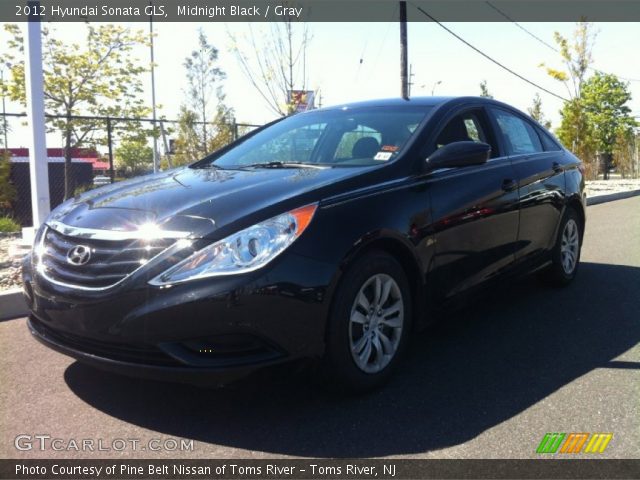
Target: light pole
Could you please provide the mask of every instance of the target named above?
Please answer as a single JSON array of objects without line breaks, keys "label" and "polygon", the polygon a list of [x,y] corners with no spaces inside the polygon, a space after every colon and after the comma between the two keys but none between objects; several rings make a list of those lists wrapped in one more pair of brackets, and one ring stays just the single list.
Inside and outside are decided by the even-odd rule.
[{"label": "light pole", "polygon": [[[156,121],[157,117],[156,104],[155,79],[155,64],[154,45],[153,22],[153,16],[150,15],[149,25],[150,31],[150,47],[151,69],[151,78],[152,100],[153,148],[153,170],[155,174],[158,170],[158,143],[156,133]],[[149,0],[149,5],[153,6],[152,0]],[[149,9],[153,12],[153,9]]]},{"label": "light pole", "polygon": [[[26,27],[25,44],[25,82],[27,113],[29,128],[29,160],[33,227],[37,228],[44,222],[50,210],[48,163],[46,144],[45,113],[44,108],[44,84],[42,58],[41,20],[39,16],[30,14]],[[31,12],[39,12],[40,1],[27,1]]]},{"label": "light pole", "polygon": [[[5,92],[3,87],[2,96],[2,105],[3,121],[4,143],[4,148],[8,150],[8,137],[7,128],[8,130],[6,112]],[[4,84],[4,70],[0,68],[0,83]]]},{"label": "light pole", "polygon": [[443,81],[439,80],[433,84],[431,91],[431,96],[434,96],[434,94],[436,87],[442,83],[442,82]]}]

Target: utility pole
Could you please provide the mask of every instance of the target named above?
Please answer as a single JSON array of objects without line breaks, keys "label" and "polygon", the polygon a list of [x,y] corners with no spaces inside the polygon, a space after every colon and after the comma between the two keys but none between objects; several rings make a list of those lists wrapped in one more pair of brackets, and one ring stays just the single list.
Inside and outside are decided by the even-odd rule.
[{"label": "utility pole", "polygon": [[[153,22],[153,16],[150,14],[150,46],[151,68],[151,77],[152,99],[152,108],[153,130],[153,170],[155,174],[158,170],[158,140],[156,134],[156,121],[157,117],[156,104],[155,77],[155,66],[154,45]],[[149,0],[149,5],[153,6],[152,0]]]},{"label": "utility pole", "polygon": [[[26,27],[27,33],[25,37],[25,78],[27,113],[29,128],[29,162],[32,209],[32,220],[34,231],[43,223],[50,211],[49,179],[48,170],[48,158],[46,146],[46,138],[44,100],[44,85],[42,55],[41,20],[39,16],[30,14]],[[40,1],[28,1],[29,12],[40,12]]]},{"label": "utility pole", "polygon": [[401,79],[401,94],[402,98],[409,99],[408,72],[407,38],[407,24],[406,1],[399,1],[400,21],[400,57]]}]

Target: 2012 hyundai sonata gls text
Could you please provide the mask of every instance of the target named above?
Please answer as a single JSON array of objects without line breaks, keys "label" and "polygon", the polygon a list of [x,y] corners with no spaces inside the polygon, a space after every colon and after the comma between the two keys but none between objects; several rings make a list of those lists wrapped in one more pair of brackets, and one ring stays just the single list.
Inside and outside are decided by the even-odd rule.
[{"label": "2012 hyundai sonata gls text", "polygon": [[371,101],[303,113],[271,123],[193,165],[96,189],[68,201],[56,208],[38,231],[34,249],[23,268],[24,291],[32,313],[28,324],[35,337],[51,347],[87,363],[131,375],[198,383],[220,383],[239,378],[260,367],[306,357],[320,359],[327,372],[350,387],[361,389],[377,386],[391,375],[414,329],[429,323],[433,307],[445,305],[499,278],[539,270],[554,284],[567,284],[576,274],[585,222],[582,164],[541,126],[519,111],[493,100],[469,97]]}]

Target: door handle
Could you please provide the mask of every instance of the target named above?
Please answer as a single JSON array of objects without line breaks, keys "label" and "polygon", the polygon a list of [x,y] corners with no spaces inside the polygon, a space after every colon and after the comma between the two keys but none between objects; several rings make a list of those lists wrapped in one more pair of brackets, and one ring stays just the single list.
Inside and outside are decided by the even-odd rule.
[{"label": "door handle", "polygon": [[516,181],[512,179],[504,179],[502,185],[502,189],[506,192],[510,192],[516,189],[517,189],[518,185]]},{"label": "door handle", "polygon": [[563,171],[563,168],[561,164],[557,162],[553,162],[552,167],[554,172],[559,173]]}]

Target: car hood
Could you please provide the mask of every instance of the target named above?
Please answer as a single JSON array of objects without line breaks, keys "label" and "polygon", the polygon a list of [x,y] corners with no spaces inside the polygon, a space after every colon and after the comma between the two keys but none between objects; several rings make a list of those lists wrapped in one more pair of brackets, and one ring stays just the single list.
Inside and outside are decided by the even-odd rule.
[{"label": "car hood", "polygon": [[[136,231],[143,225],[154,224],[165,230],[189,232],[192,237],[203,237],[232,222],[277,204],[361,173],[363,169],[353,168],[255,168],[228,170],[210,168],[198,169],[185,167],[121,182],[87,192],[64,203],[53,211],[48,221],[50,225],[58,221],[69,227],[121,231]],[[318,201],[320,197],[305,201]]]}]

